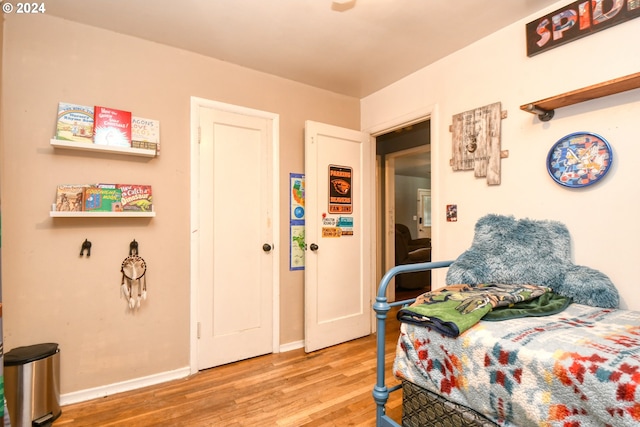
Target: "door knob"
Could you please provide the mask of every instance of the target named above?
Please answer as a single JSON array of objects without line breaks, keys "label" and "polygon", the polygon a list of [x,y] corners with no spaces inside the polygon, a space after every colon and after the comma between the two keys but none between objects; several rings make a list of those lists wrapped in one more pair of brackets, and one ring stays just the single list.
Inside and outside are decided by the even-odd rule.
[{"label": "door knob", "polygon": [[317,244],[313,243],[310,245],[310,249],[313,251],[317,251],[319,248]]},{"label": "door knob", "polygon": [[265,243],[262,248],[264,252],[270,252],[272,248],[271,244]]}]

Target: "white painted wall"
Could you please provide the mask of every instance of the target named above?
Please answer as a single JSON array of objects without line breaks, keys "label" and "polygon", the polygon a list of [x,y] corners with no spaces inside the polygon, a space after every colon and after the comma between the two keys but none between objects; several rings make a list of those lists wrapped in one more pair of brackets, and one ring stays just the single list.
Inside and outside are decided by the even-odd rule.
[{"label": "white painted wall", "polygon": [[[432,112],[432,169],[434,260],[454,259],[471,244],[474,226],[478,218],[490,212],[539,219],[552,219],[566,223],[572,236],[574,262],[601,270],[613,280],[621,295],[622,308],[640,309],[640,300],[636,297],[640,267],[640,223],[637,219],[640,208],[638,184],[640,89],[558,109],[551,122],[541,123],[535,116],[520,110],[520,105],[637,72],[640,68],[640,19],[632,20],[530,58],[526,56],[525,25],[532,20],[566,5],[565,0],[496,33],[421,70],[366,98],[361,101],[362,129],[375,132],[386,126],[425,111]],[[453,172],[448,162],[451,157],[451,135],[449,131],[452,115],[499,101],[509,117],[502,121],[502,150],[509,150],[509,157],[502,160],[502,184],[488,187],[484,179],[474,178],[472,171]],[[546,157],[551,146],[562,137],[577,131],[595,132],[608,140],[614,150],[614,163],[607,176],[597,184],[581,189],[568,189],[555,184],[546,171]],[[444,211],[447,204],[458,204],[458,222],[446,222]],[[435,277],[436,286],[444,284],[444,271]]]}]

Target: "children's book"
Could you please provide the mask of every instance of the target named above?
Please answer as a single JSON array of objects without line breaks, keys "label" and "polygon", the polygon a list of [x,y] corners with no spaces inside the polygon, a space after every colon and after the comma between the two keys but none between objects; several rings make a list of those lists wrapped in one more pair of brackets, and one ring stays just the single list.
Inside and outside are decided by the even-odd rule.
[{"label": "children's book", "polygon": [[94,115],[94,143],[100,145],[123,147],[131,147],[131,112],[109,108],[99,106],[95,106]]},{"label": "children's book", "polygon": [[123,211],[130,211],[149,212],[153,211],[153,206],[152,189],[151,185],[125,184],[117,184],[116,187],[122,191],[122,205]]},{"label": "children's book", "polygon": [[158,120],[148,119],[136,117],[132,117],[132,140],[131,144],[132,148],[137,148],[152,149],[156,151],[156,155],[159,155],[160,149],[160,123]]},{"label": "children's book", "polygon": [[113,212],[122,212],[121,190],[116,188],[102,188],[94,186],[86,187],[84,193],[84,211]]},{"label": "children's book", "polygon": [[60,102],[58,108],[56,131],[55,138],[61,140],[91,143],[93,142],[94,114],[94,109],[91,107],[70,103]]},{"label": "children's book", "polygon": [[99,188],[119,189],[121,192],[121,198],[122,210],[126,211],[149,212],[153,211],[152,186],[150,185],[132,184],[122,184],[100,183],[96,185]]},{"label": "children's book", "polygon": [[56,202],[56,211],[67,212],[80,212],[83,210],[84,190],[87,185],[57,185]]}]

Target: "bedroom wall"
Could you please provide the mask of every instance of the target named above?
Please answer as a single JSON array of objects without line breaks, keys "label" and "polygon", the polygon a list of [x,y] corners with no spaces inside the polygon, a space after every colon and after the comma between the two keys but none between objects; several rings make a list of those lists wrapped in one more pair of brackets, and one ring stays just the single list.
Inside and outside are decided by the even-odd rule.
[{"label": "bedroom wall", "polygon": [[[610,277],[621,293],[622,307],[640,309],[637,293],[640,223],[636,219],[640,212],[637,184],[637,160],[640,154],[638,118],[640,114],[640,89],[558,109],[550,122],[542,123],[534,116],[519,109],[520,105],[637,72],[640,68],[640,44],[633,42],[640,32],[640,19],[632,20],[530,58],[525,55],[525,24],[567,4],[563,0],[425,68],[362,100],[362,129],[371,131],[426,111],[432,111],[432,176],[434,260],[454,259],[471,244],[475,222],[487,212],[560,221],[567,225],[572,236],[574,262],[600,270]],[[472,171],[453,172],[448,163],[452,155],[450,127],[453,115],[499,101],[509,116],[502,121],[502,150],[509,150],[509,157],[502,160],[501,186],[488,186],[484,178],[474,178]],[[547,174],[546,159],[550,147],[563,136],[578,131],[588,131],[603,135],[612,146],[614,154],[613,166],[605,178],[594,185],[581,189],[567,189],[555,183]],[[447,204],[458,204],[458,222],[446,222],[445,210]],[[434,281],[444,284],[443,270]]]},{"label": "bedroom wall", "polygon": [[[3,231],[2,276],[4,304],[5,349],[43,342],[58,342],[61,349],[61,395],[181,370],[189,366],[190,252],[189,200],[190,96],[195,96],[280,114],[281,242],[288,242],[288,180],[290,172],[303,173],[304,120],[313,120],[355,129],[359,128],[359,100],[318,89],[181,50],[44,15],[11,15],[5,15],[2,102],[3,138],[0,181],[2,185]],[[54,133],[58,101],[126,109],[136,115],[161,121],[161,156],[152,160],[55,151],[48,144]],[[157,217],[150,219],[53,219],[48,216],[57,183],[115,182],[152,184]],[[281,344],[303,341],[303,271],[288,271],[288,252],[280,251],[280,306]],[[138,313],[130,314],[119,295],[120,265],[133,238],[140,244],[140,253],[150,265],[147,274],[149,298]],[[93,243],[91,258],[77,256],[85,237]]]}]

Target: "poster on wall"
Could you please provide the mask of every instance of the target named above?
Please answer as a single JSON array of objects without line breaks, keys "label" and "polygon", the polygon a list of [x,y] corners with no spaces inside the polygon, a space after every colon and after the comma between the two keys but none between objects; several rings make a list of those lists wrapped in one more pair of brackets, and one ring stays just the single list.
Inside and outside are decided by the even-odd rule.
[{"label": "poster on wall", "polygon": [[329,214],[341,214],[352,213],[353,209],[352,198],[352,183],[353,169],[350,167],[331,165],[329,165]]},{"label": "poster on wall", "polygon": [[290,270],[303,270],[305,265],[305,204],[304,185],[305,183],[303,174],[290,173],[290,240],[289,244],[290,248]]},{"label": "poster on wall", "polygon": [[290,227],[290,270],[303,270],[305,266],[305,226],[292,224]]}]

